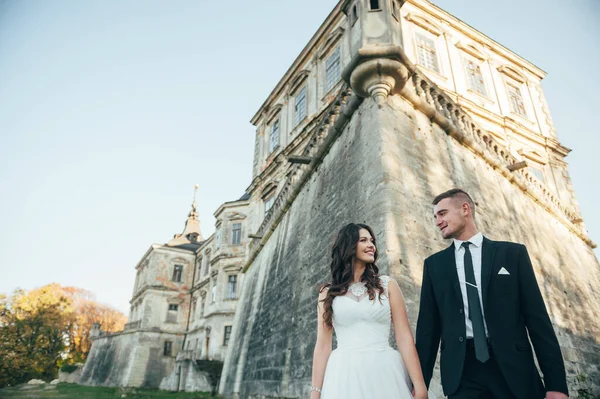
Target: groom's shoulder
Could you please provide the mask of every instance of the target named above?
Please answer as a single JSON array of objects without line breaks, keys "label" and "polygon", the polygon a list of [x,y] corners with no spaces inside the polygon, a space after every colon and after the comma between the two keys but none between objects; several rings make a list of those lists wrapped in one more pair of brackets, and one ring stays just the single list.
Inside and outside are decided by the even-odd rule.
[{"label": "groom's shoulder", "polygon": [[451,250],[452,246],[443,249],[431,255],[425,259],[425,263],[437,263],[438,261],[443,259],[445,254],[447,254],[447,252]]},{"label": "groom's shoulder", "polygon": [[497,248],[498,249],[506,250],[511,251],[518,251],[525,247],[523,244],[515,242],[507,241],[495,241],[487,239],[487,241]]}]

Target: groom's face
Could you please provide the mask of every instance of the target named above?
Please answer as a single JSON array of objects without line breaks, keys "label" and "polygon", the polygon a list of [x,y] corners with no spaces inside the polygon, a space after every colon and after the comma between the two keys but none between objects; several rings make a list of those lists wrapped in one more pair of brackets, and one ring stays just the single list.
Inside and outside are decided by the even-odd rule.
[{"label": "groom's face", "polygon": [[440,230],[444,239],[454,238],[460,235],[466,226],[466,219],[462,211],[460,201],[454,198],[445,198],[439,202],[434,207],[434,213],[436,225]]}]

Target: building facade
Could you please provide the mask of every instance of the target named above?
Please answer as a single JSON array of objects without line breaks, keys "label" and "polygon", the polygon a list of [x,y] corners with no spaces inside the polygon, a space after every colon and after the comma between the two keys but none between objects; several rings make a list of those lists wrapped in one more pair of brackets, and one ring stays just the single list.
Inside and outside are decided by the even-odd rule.
[{"label": "building facade", "polygon": [[[252,119],[256,129],[252,183],[249,188],[252,235],[244,268],[245,281],[220,384],[220,393],[229,398],[306,397],[310,388],[312,352],[316,338],[316,287],[328,278],[329,250],[335,232],[348,221],[366,222],[374,227],[380,247],[379,269],[397,279],[404,293],[411,322],[416,323],[423,259],[450,244],[440,238],[431,219],[431,199],[451,187],[462,187],[472,194],[477,204],[479,229],[490,238],[526,243],[563,351],[572,392],[597,392],[600,382],[599,357],[600,267],[584,225],[564,159],[570,151],[559,142],[541,86],[545,71],[426,0],[342,0],[334,8]],[[430,389],[441,396],[438,371]]]}]

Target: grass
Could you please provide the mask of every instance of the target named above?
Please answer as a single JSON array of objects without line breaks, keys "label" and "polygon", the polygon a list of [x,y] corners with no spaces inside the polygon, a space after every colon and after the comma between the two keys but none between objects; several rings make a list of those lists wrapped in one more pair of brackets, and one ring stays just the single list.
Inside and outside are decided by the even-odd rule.
[{"label": "grass", "polygon": [[44,384],[36,385],[28,385],[24,384],[8,388],[0,389],[0,399],[21,398],[33,398],[74,399],[118,399],[122,398],[133,399],[205,399],[215,398],[208,393],[198,392],[193,393],[185,392],[172,392],[148,389],[110,387],[92,387],[73,384],[61,383],[57,385]]}]

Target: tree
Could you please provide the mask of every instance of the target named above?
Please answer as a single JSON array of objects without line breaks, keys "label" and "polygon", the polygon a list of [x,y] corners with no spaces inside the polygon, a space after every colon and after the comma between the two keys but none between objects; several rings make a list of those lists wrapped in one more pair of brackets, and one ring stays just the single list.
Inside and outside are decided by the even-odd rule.
[{"label": "tree", "polygon": [[0,295],[0,387],[17,384],[35,378],[47,380],[55,378],[58,368],[65,362],[70,363],[84,361],[92,345],[88,336],[92,325],[96,322],[101,323],[103,330],[110,332],[122,330],[126,321],[125,315],[105,305],[97,303],[92,293],[83,289],[71,287],[64,287],[54,283],[28,292],[16,290],[11,297]]},{"label": "tree", "polygon": [[71,301],[62,293],[59,284],[51,284],[27,293],[18,289],[11,298],[3,297],[0,306],[0,386],[11,385],[33,378],[50,379],[55,375],[62,355],[65,350],[65,328],[72,314]]}]

